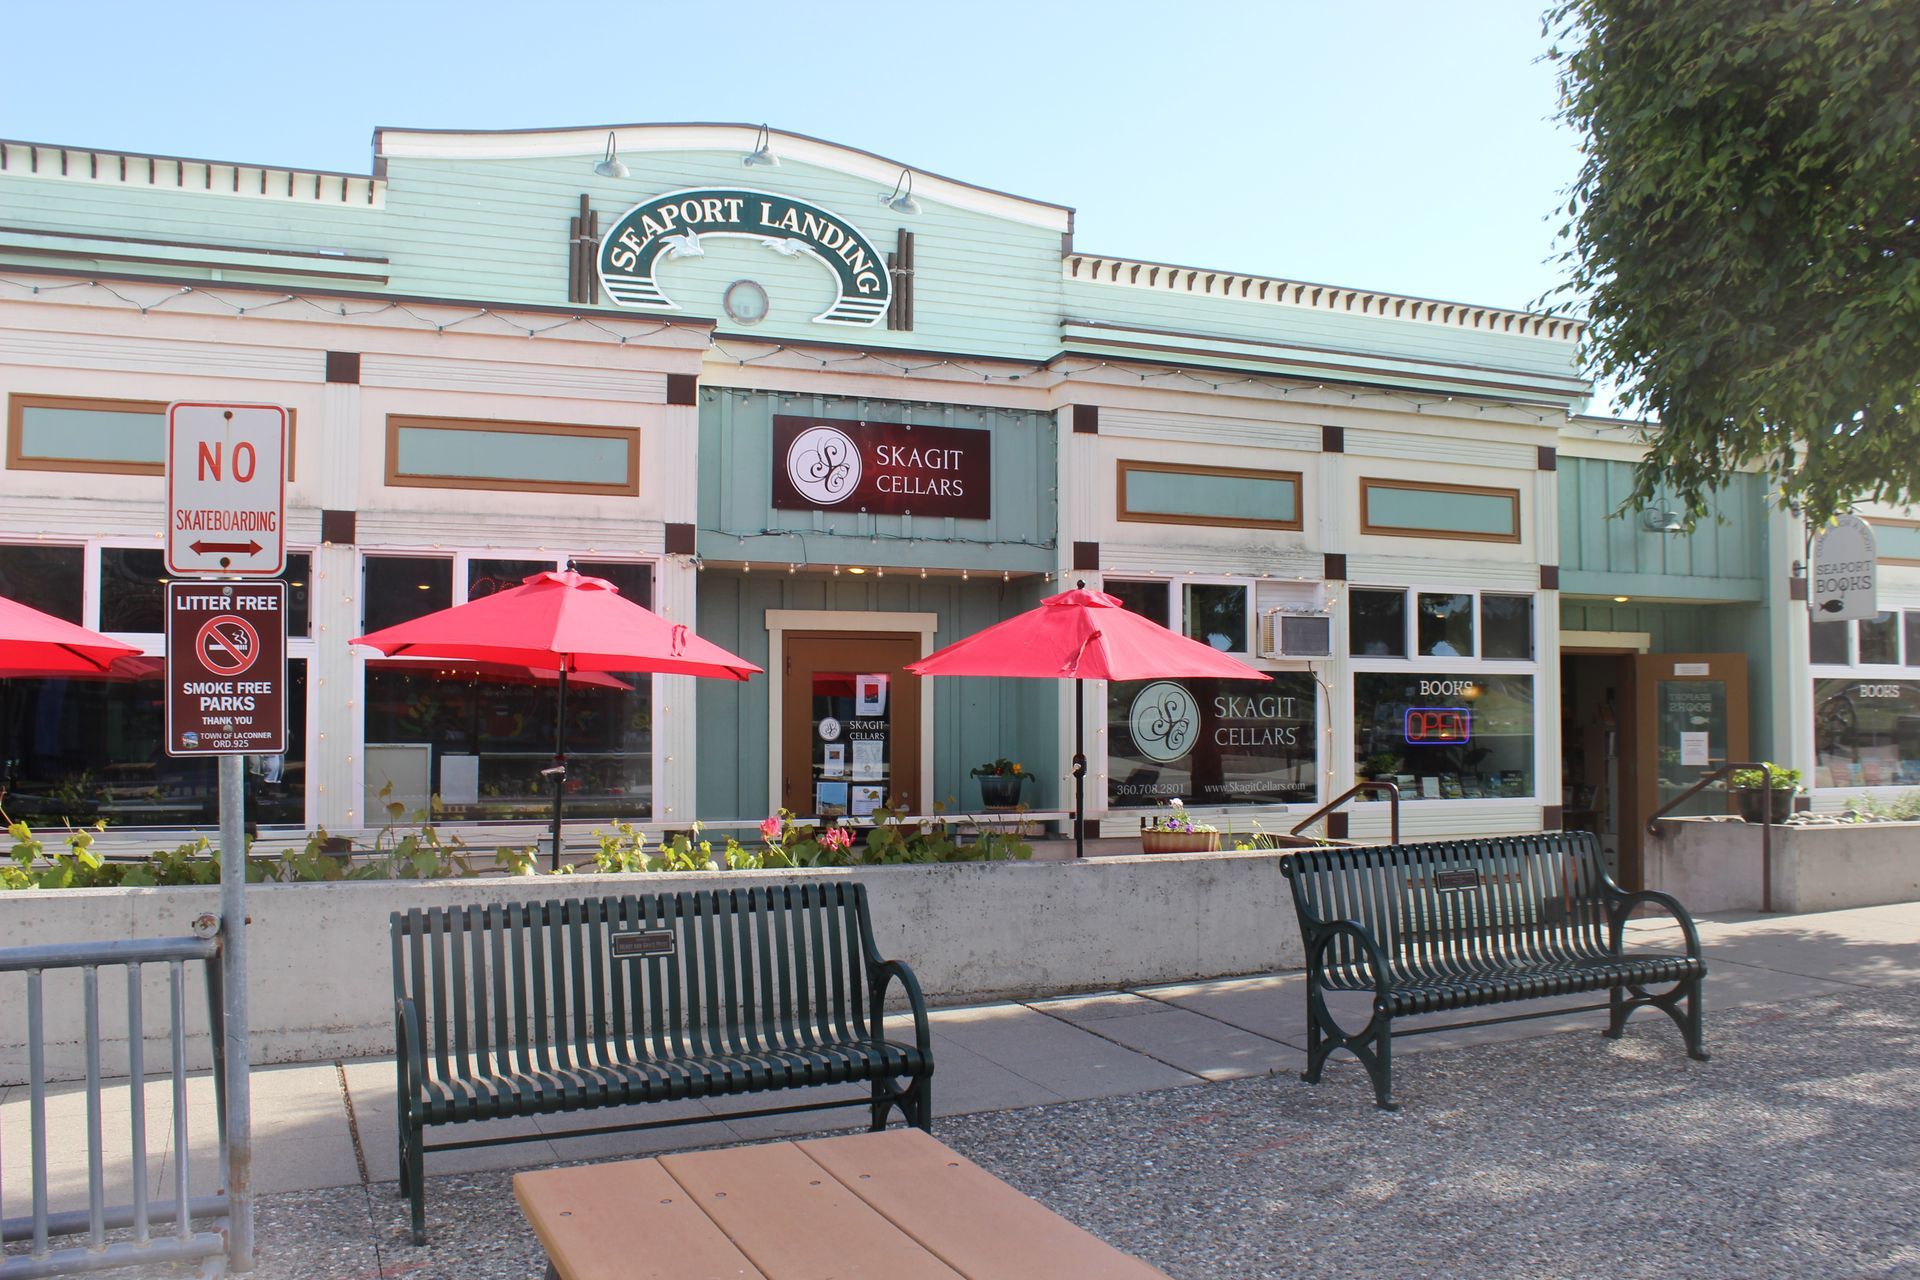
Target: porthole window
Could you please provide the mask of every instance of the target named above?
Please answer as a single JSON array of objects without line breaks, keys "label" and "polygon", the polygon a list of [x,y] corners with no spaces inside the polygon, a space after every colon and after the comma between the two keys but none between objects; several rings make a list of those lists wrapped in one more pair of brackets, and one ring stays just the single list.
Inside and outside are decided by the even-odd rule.
[{"label": "porthole window", "polygon": [[748,279],[740,279],[729,285],[723,296],[724,309],[731,320],[739,324],[749,326],[759,324],[768,315],[769,301],[767,293],[758,282]]}]

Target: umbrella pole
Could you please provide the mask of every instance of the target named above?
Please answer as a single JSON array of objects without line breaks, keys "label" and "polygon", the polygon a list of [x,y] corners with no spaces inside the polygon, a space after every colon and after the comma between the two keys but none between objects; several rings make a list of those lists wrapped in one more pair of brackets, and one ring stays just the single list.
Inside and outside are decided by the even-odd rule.
[{"label": "umbrella pole", "polygon": [[1075,812],[1074,821],[1075,856],[1078,860],[1084,856],[1084,801],[1086,766],[1086,759],[1083,748],[1084,720],[1084,679],[1075,678],[1075,751],[1072,764],[1075,788]]},{"label": "umbrella pole", "polygon": [[566,775],[566,724],[567,660],[563,657],[559,667],[556,742],[554,765],[551,771],[554,788],[553,810],[551,822],[551,869],[558,872],[561,863],[562,815]]}]

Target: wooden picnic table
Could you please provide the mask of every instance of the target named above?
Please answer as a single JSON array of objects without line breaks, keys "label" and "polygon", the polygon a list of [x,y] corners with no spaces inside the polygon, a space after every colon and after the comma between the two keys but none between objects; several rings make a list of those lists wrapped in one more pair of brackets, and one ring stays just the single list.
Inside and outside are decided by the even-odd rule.
[{"label": "wooden picnic table", "polygon": [[1118,1250],[1059,1216],[917,1129],[907,1128],[820,1139],[720,1149],[515,1175],[514,1194],[550,1256],[549,1276],[565,1280],[1073,1280],[1165,1280],[1164,1273]]}]

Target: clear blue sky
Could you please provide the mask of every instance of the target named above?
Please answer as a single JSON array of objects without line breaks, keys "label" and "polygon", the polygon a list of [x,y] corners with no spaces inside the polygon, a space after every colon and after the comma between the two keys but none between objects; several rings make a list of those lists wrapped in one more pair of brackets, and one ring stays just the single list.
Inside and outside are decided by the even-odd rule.
[{"label": "clear blue sky", "polygon": [[366,173],[373,127],[497,128],[649,121],[760,121],[881,153],[915,167],[1076,207],[1081,249],[1507,306],[1530,304],[1557,282],[1555,211],[1578,163],[1577,139],[1553,120],[1557,95],[1540,23],[1546,0],[1346,0],[895,3],[501,2],[52,2],[7,4],[8,51],[0,83],[0,137]]}]

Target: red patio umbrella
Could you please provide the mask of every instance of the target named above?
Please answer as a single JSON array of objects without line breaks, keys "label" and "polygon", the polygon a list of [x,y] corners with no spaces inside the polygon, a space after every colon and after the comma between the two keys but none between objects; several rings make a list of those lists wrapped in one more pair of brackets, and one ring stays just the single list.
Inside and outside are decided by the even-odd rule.
[{"label": "red patio umbrella", "polygon": [[1075,781],[1075,857],[1083,856],[1085,758],[1083,746],[1085,680],[1131,680],[1171,677],[1271,680],[1267,674],[1126,609],[1118,597],[1087,589],[1082,581],[1076,589],[1047,598],[1039,606],[948,646],[906,667],[919,675],[955,675],[1071,679],[1075,682],[1075,751],[1072,768]]},{"label": "red patio umbrella", "polygon": [[553,865],[558,868],[565,780],[565,705],[569,674],[580,672],[642,671],[744,680],[763,669],[628,600],[608,581],[569,570],[534,573],[520,586],[371,633],[353,640],[395,657],[408,656],[497,663],[557,672],[558,711],[554,768],[554,808],[551,828]]},{"label": "red patio umbrella", "polygon": [[54,677],[72,674],[110,674],[116,660],[141,656],[139,649],[6,598],[0,596],[0,676],[37,676]]}]

